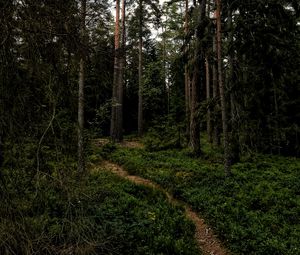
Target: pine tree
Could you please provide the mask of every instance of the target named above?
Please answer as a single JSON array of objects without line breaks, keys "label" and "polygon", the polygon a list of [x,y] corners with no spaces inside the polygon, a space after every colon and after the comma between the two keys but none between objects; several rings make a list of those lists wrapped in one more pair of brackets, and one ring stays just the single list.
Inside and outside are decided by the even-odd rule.
[{"label": "pine tree", "polygon": [[138,46],[139,50],[138,75],[138,82],[139,86],[138,93],[138,135],[141,136],[143,135],[143,77],[142,79],[143,73],[143,56],[142,58],[143,52],[143,0],[139,0],[139,48]]},{"label": "pine tree", "polygon": [[[84,151],[84,94],[85,72],[85,57],[81,51],[80,57],[79,72],[79,78],[78,99],[78,171],[80,172],[84,172],[85,168]],[[86,34],[85,30],[86,30],[85,24],[86,10],[86,0],[81,0],[81,27],[80,34],[83,46],[85,41]]]},{"label": "pine tree", "polygon": [[205,60],[204,46],[202,40],[204,36],[205,32],[205,28],[206,0],[201,0],[203,1],[199,1],[200,6],[199,11],[197,22],[196,35],[196,42],[194,60],[194,65],[193,76],[191,86],[191,106],[190,129],[190,140],[189,145],[192,151],[195,155],[199,155],[201,153],[200,142],[200,128],[199,111],[198,106],[199,108],[199,102],[200,96],[199,98],[200,89],[205,87],[205,70],[204,66],[205,64],[204,60]]},{"label": "pine tree", "polygon": [[216,0],[216,7],[217,5],[216,13],[217,35],[217,52],[218,74],[218,82],[219,86],[221,103],[222,119],[223,135],[224,157],[224,163],[225,173],[228,177],[231,173],[230,166],[231,166],[230,157],[230,153],[228,131],[228,122],[226,109],[226,105],[225,90],[223,80],[222,59],[222,41],[221,32],[222,34],[221,27],[221,0]]},{"label": "pine tree", "polygon": [[114,62],[113,86],[112,91],[112,109],[111,118],[110,135],[113,142],[119,141],[120,137],[118,137],[118,110],[119,104],[118,91],[120,87],[119,85],[122,78],[119,76],[121,75],[120,70],[121,66],[120,65],[121,60],[120,55],[120,0],[116,0],[116,13],[115,24],[114,47],[115,51]]}]

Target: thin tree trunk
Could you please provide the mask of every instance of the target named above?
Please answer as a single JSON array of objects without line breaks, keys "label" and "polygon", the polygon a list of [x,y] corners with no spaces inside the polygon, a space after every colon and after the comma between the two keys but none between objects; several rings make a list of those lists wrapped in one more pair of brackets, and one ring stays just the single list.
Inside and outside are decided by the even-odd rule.
[{"label": "thin tree trunk", "polygon": [[119,28],[120,18],[119,16],[120,12],[120,0],[116,0],[116,10],[115,31],[115,46],[114,67],[113,81],[112,98],[112,107],[111,122],[110,133],[112,141],[115,142],[117,139],[117,129],[118,125],[117,120],[118,95],[118,83],[120,79],[119,77],[120,73],[120,26]]},{"label": "thin tree trunk", "polygon": [[[2,140],[1,133],[0,136],[0,170],[4,161],[3,145]],[[0,172],[0,178],[1,176],[1,170]]]},{"label": "thin tree trunk", "polygon": [[[275,150],[278,155],[282,154],[281,153],[280,139],[281,140],[280,134],[280,130],[279,113],[278,98],[276,82],[274,78],[274,75],[272,70],[270,73],[270,80],[272,85],[273,83],[273,91],[274,101],[275,119],[274,118],[275,126],[275,133],[273,130],[272,140],[271,142],[276,145]],[[273,147],[272,150],[273,152]]]},{"label": "thin tree trunk", "polygon": [[218,97],[218,77],[216,61],[216,36],[213,36],[213,53],[212,72],[213,92],[214,103],[213,122],[213,144],[216,148],[217,147],[220,145],[220,135],[218,121],[218,110],[220,107],[219,108]]},{"label": "thin tree trunk", "polygon": [[[2,131],[0,131],[0,178],[1,186],[5,188],[6,188],[6,182],[4,180],[2,170],[2,166],[4,162],[4,148],[3,144],[4,144],[2,141],[2,137],[1,135]],[[1,198],[2,200],[2,197]]]},{"label": "thin tree trunk", "polygon": [[[238,162],[240,157],[239,134],[237,102],[235,94],[235,87],[236,81],[234,73],[234,51],[230,50],[228,57],[229,71],[228,84],[229,82],[228,87],[230,87],[230,107],[231,119],[230,124],[231,122],[230,143],[231,147],[230,148],[230,156],[231,164]],[[229,45],[233,45],[233,33],[232,16],[232,12],[229,6],[228,11],[228,26],[230,31],[229,38]]]},{"label": "thin tree trunk", "polygon": [[201,41],[204,35],[203,20],[205,18],[205,14],[206,0],[202,0],[200,6],[200,12],[198,18],[198,25],[196,31],[196,47],[195,51],[194,64],[195,68],[194,68],[192,84],[191,89],[191,103],[190,134],[190,143],[189,145],[194,155],[198,155],[201,153],[200,140],[200,123],[198,110],[199,102],[199,92],[201,87],[204,87],[204,52],[203,45],[201,45]]},{"label": "thin tree trunk", "polygon": [[139,3],[139,12],[140,10],[139,17],[139,55],[138,74],[139,85],[138,98],[138,135],[141,136],[143,135],[143,90],[142,71],[142,50],[143,44],[142,37],[143,19],[143,15],[142,0],[140,0]]},{"label": "thin tree trunk", "polygon": [[[162,36],[163,50],[163,75],[164,87],[166,91],[167,99],[167,115],[169,115],[169,107],[170,109],[169,102],[170,104],[169,97],[169,90],[167,78],[166,65],[166,41],[165,34],[164,34],[166,30],[164,26],[164,24],[162,24],[162,30],[163,38]],[[165,21],[167,24],[167,17],[166,15],[166,21]]]},{"label": "thin tree trunk", "polygon": [[[208,103],[209,103],[207,111],[207,131],[208,139],[209,143],[212,143],[212,127],[211,112],[210,101],[211,97],[210,80],[210,66],[208,53],[206,51],[205,60],[206,78],[206,98]],[[208,1],[207,6],[207,16],[209,19],[210,13],[210,1]]]},{"label": "thin tree trunk", "polygon": [[230,157],[230,153],[228,135],[228,123],[227,119],[226,106],[225,91],[223,81],[222,64],[221,33],[221,0],[216,0],[217,6],[216,12],[217,34],[217,51],[218,73],[218,79],[220,94],[221,103],[222,119],[223,135],[224,157],[224,162],[225,173],[228,177],[231,173],[230,166],[231,166]]},{"label": "thin tree trunk", "polygon": [[195,69],[191,86],[191,106],[190,127],[190,141],[189,146],[192,150],[193,154],[198,155],[201,153],[200,144],[200,128],[198,114],[198,107],[199,95],[198,97],[199,91],[198,85],[199,81],[199,77],[200,73],[197,69],[196,71]]},{"label": "thin tree trunk", "polygon": [[[208,56],[206,55],[205,61],[206,77],[206,98],[208,103],[210,104],[210,97],[211,99],[210,90],[210,68],[208,60]],[[211,116],[211,112],[210,105],[208,105],[207,114],[207,130],[208,140],[211,144],[212,142],[212,129]]]},{"label": "thin tree trunk", "polygon": [[[188,53],[188,46],[186,41],[185,43],[185,50],[186,62],[184,67],[185,73],[185,105],[186,121],[187,125],[186,126],[186,134],[189,135],[190,131],[190,124],[189,126],[190,120],[190,80],[188,66],[188,60],[189,62]],[[185,35],[187,38],[189,28],[188,25],[188,16],[189,0],[185,0],[185,23],[184,27],[185,31]]]},{"label": "thin tree trunk", "polygon": [[125,0],[122,0],[122,14],[121,43],[120,56],[119,65],[119,69],[117,94],[117,98],[118,100],[116,117],[117,121],[116,140],[119,142],[123,140],[123,99],[124,79],[125,58],[125,12],[126,4]]},{"label": "thin tree trunk", "polygon": [[[78,171],[82,173],[83,172],[85,171],[84,144],[84,93],[85,71],[85,58],[82,50],[80,58],[79,71],[78,104]],[[81,0],[81,33],[80,31],[81,36],[81,40],[84,45],[85,41],[85,27],[86,5],[86,0]]]}]

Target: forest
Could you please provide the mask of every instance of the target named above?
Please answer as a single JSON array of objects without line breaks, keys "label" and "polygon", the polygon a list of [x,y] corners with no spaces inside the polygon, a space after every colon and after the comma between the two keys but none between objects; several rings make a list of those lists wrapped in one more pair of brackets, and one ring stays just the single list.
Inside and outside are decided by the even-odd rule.
[{"label": "forest", "polygon": [[0,0],[0,255],[50,254],[161,255],[300,255],[300,4],[297,0],[39,0]]}]

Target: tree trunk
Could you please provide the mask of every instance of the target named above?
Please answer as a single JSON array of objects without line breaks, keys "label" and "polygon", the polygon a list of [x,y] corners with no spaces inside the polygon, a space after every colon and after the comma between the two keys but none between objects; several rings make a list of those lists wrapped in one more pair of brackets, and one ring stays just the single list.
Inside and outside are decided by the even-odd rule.
[{"label": "tree trunk", "polygon": [[118,86],[120,79],[120,29],[119,25],[120,21],[119,13],[120,15],[120,0],[116,0],[116,10],[115,31],[115,46],[114,67],[113,81],[112,98],[112,105],[111,122],[110,133],[112,141],[115,142],[117,141],[117,135],[118,123],[117,118],[118,96]]},{"label": "tree trunk", "polygon": [[143,90],[142,71],[142,49],[143,45],[142,36],[143,29],[142,31],[143,25],[143,13],[142,0],[140,0],[139,3],[139,12],[140,10],[139,17],[139,55],[138,74],[139,85],[138,98],[138,135],[141,136],[143,135]]},{"label": "tree trunk", "polygon": [[210,68],[208,60],[208,56],[206,54],[205,60],[206,78],[206,98],[208,103],[209,103],[207,111],[207,131],[208,139],[209,143],[212,143],[212,130],[211,117],[210,100]]},{"label": "tree trunk", "polygon": [[[208,103],[207,114],[207,131],[208,139],[209,143],[212,143],[212,129],[211,112],[210,101],[211,97],[210,80],[210,69],[209,56],[207,52],[206,51],[205,60],[206,78],[206,98]],[[210,15],[210,1],[208,1],[207,6],[207,16],[209,19]]]},{"label": "tree trunk", "polygon": [[219,106],[218,99],[218,77],[216,61],[216,36],[213,36],[213,53],[212,72],[213,92],[214,103],[213,122],[213,143],[215,147],[218,147],[220,144],[220,137],[218,115]]},{"label": "tree trunk", "polygon": [[[0,171],[2,166],[2,165],[4,161],[3,145],[2,140],[1,133],[0,135]],[[1,170],[0,172],[0,178],[1,176]]]},{"label": "tree trunk", "polygon": [[204,88],[204,50],[201,41],[203,38],[205,29],[203,25],[203,21],[205,17],[206,0],[202,0],[200,3],[200,12],[198,18],[198,22],[196,32],[196,45],[194,61],[194,69],[191,90],[191,107],[190,112],[191,110],[190,125],[190,143],[189,145],[191,149],[193,154],[200,155],[201,151],[200,142],[200,123],[198,110],[199,102],[199,94],[200,88]]},{"label": "tree trunk", "polygon": [[125,58],[125,12],[126,4],[125,0],[122,0],[122,16],[121,41],[120,57],[119,62],[119,69],[117,93],[117,100],[118,100],[116,117],[117,121],[116,138],[117,141],[119,142],[123,140],[123,96],[124,78]]},{"label": "tree trunk", "polygon": [[[186,41],[185,44],[185,56],[186,62],[184,67],[185,77],[185,105],[186,123],[186,132],[187,136],[189,135],[190,131],[190,124],[189,126],[190,120],[190,79],[188,67],[188,60],[189,62],[188,53],[188,46]],[[188,15],[189,1],[187,0],[185,0],[185,22],[184,26],[185,30],[185,35],[187,38],[189,28],[188,27]]]},{"label": "tree trunk", "polygon": [[217,6],[216,12],[217,34],[217,51],[218,73],[218,79],[220,94],[221,103],[222,119],[223,135],[224,157],[224,162],[225,173],[228,177],[231,173],[231,169],[230,168],[231,164],[230,159],[230,153],[228,135],[228,123],[227,119],[226,106],[225,91],[223,81],[222,65],[221,32],[221,0],[216,0]]},{"label": "tree trunk", "polygon": [[[166,65],[166,58],[167,60],[166,53],[166,38],[165,34],[166,30],[164,26],[164,24],[162,24],[162,30],[163,38],[162,36],[163,50],[163,75],[164,87],[166,91],[167,99],[167,115],[169,115],[170,106],[169,89],[167,78]],[[165,21],[167,24],[167,17],[166,15],[166,21]]]},{"label": "tree trunk", "polygon": [[[230,124],[231,122],[230,143],[231,147],[230,148],[230,156],[231,164],[238,162],[240,158],[239,134],[238,115],[238,107],[236,97],[236,93],[235,88],[237,79],[234,74],[234,51],[230,50],[229,53],[228,58],[229,70],[228,85],[228,89],[230,86],[230,105],[231,119]],[[229,45],[233,45],[233,35],[232,16],[232,12],[229,6],[228,15],[228,27],[230,31],[229,38]]]},{"label": "tree trunk", "polygon": [[[79,68],[79,72],[78,103],[78,171],[82,173],[85,169],[84,147],[84,93],[85,71],[85,58],[82,50],[81,52]],[[80,33],[81,39],[83,46],[85,43],[85,27],[86,5],[86,0],[81,0],[81,29]]]}]

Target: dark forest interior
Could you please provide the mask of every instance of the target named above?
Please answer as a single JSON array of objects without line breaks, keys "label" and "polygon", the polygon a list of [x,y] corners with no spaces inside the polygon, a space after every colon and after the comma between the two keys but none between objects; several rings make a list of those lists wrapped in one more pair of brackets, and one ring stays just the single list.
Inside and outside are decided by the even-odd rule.
[{"label": "dark forest interior", "polygon": [[[0,246],[0,254],[204,254],[287,255],[300,255],[300,68],[300,2],[292,0],[87,0],[5,0],[0,3]],[[217,251],[207,237],[201,244],[197,226],[187,213],[186,207],[212,228],[223,250]],[[156,185],[133,182],[134,178],[142,178]],[[107,167],[108,163],[120,168],[119,177],[116,169]],[[181,202],[171,203],[166,193]]]}]

